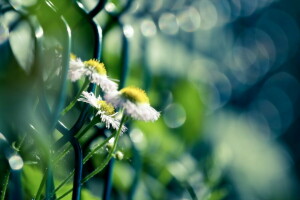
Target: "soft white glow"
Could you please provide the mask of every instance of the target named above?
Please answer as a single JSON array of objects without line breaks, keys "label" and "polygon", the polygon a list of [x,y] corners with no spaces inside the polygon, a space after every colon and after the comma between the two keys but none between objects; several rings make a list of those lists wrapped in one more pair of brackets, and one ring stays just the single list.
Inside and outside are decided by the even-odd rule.
[{"label": "soft white glow", "polygon": [[0,134],[0,140],[2,140],[7,141],[3,134],[1,132]]},{"label": "soft white glow", "polygon": [[123,28],[123,32],[126,37],[129,38],[133,37],[134,33],[134,30],[131,25],[126,24]]},{"label": "soft white glow", "polygon": [[18,170],[22,168],[24,164],[22,158],[18,155],[14,155],[10,157],[8,161],[11,168],[11,169],[16,170]]},{"label": "soft white glow", "polygon": [[114,3],[110,2],[108,2],[107,4],[106,2],[105,9],[107,12],[114,12],[116,9],[116,7]]},{"label": "soft white glow", "polygon": [[152,20],[146,19],[142,21],[140,29],[141,29],[141,33],[146,37],[150,37],[154,36],[157,32],[157,30],[156,26]]},{"label": "soft white glow", "polygon": [[159,27],[161,30],[163,32],[167,34],[173,35],[177,33],[179,29],[177,20],[174,14],[170,13],[164,13],[160,16],[159,21]]},{"label": "soft white glow", "polygon": [[186,113],[184,107],[179,104],[170,104],[164,111],[163,118],[167,126],[171,128],[177,128],[183,125],[186,120]]},{"label": "soft white glow", "polygon": [[9,34],[9,32],[8,28],[5,24],[1,23],[0,24],[0,44],[1,44],[8,40]]},{"label": "soft white glow", "polygon": [[181,29],[187,32],[192,32],[199,28],[201,20],[199,12],[193,7],[188,7],[184,9],[177,15],[177,18]]}]

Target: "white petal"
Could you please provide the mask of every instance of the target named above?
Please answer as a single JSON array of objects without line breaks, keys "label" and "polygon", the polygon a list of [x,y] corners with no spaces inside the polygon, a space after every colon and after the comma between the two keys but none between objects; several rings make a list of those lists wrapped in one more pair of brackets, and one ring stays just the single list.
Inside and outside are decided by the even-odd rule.
[{"label": "white petal", "polygon": [[[107,115],[105,114],[101,111],[100,111],[95,115],[100,115],[101,121],[105,123],[106,124],[106,128],[110,129],[109,128],[111,127],[116,130],[118,130],[120,125],[120,121],[114,117],[112,117],[116,115],[111,116],[113,115]],[[124,133],[127,129],[124,125],[122,125],[121,132]]]},{"label": "white petal", "polygon": [[100,96],[99,95],[97,99],[95,95],[95,94],[91,92],[89,93],[85,91],[83,91],[81,96],[82,97],[77,100],[80,101],[87,103],[96,108],[99,109],[98,101],[101,100],[102,100]]},{"label": "white petal", "polygon": [[104,92],[116,91],[118,88],[118,84],[109,79],[106,75],[101,75],[96,72],[92,73],[88,72],[86,73],[90,78],[90,80],[91,82],[96,84],[99,85]]},{"label": "white petal", "polygon": [[129,100],[122,98],[122,97],[119,92],[112,92],[105,94],[104,98],[107,102],[111,103],[114,107],[120,108],[124,108],[124,113],[129,116],[137,120],[148,121],[155,121],[159,118],[160,114],[160,113],[156,111],[153,107],[146,103],[134,103]]},{"label": "white petal", "polygon": [[117,91],[111,91],[113,92],[109,92],[105,94],[104,99],[115,107],[119,108],[122,107],[123,103],[125,102],[122,98],[119,92]]},{"label": "white petal", "polygon": [[71,59],[69,63],[69,67],[68,76],[69,79],[74,82],[75,81],[79,80],[85,73],[86,69],[85,70],[84,63],[78,58],[76,59]]},{"label": "white petal", "polygon": [[123,105],[124,109],[124,113],[129,116],[137,120],[148,121],[155,121],[159,118],[160,114],[159,112],[158,112],[152,107],[148,104],[141,104],[137,103],[137,104],[127,100]]}]

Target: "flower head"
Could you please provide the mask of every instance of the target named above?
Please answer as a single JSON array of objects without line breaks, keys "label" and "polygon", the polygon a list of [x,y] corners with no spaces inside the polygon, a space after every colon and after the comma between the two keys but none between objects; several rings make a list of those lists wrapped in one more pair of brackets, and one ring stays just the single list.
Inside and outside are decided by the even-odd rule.
[{"label": "flower head", "polygon": [[94,59],[90,59],[90,60],[84,62],[84,63],[86,67],[91,69],[92,70],[96,71],[98,74],[103,75],[107,75],[107,74],[104,64],[99,62],[98,61]]},{"label": "flower head", "polygon": [[85,73],[86,69],[84,68],[84,64],[81,60],[80,58],[76,57],[75,53],[70,55],[69,68],[68,75],[69,79],[73,82],[79,80]]},{"label": "flower head", "polygon": [[[81,101],[89,104],[93,107],[97,109],[97,111],[96,115],[100,115],[100,117],[101,121],[105,123],[107,128],[109,129],[111,127],[114,129],[118,130],[120,125],[120,120],[117,119],[116,116],[119,113],[116,113],[114,107],[110,104],[105,101],[104,102],[100,96],[96,97],[92,92],[89,93],[85,91],[82,94],[81,98],[78,99],[78,101]],[[123,125],[122,124],[121,132],[124,132],[128,129]]]},{"label": "flower head", "polygon": [[96,84],[99,85],[104,92],[114,91],[117,90],[118,87],[117,83],[113,82],[112,80],[108,78],[106,70],[104,64],[94,59],[90,59],[90,60],[84,62],[86,69],[85,75],[88,76],[91,82]]},{"label": "flower head", "polygon": [[105,95],[105,99],[109,102],[116,107],[124,109],[124,113],[129,116],[137,120],[148,121],[155,121],[159,118],[160,114],[160,113],[156,111],[153,107],[151,107],[149,103],[149,99],[145,92],[141,89],[134,87],[127,87],[125,88],[124,88],[119,91],[108,93]]},{"label": "flower head", "polygon": [[145,103],[149,104],[149,99],[147,95],[144,90],[140,89],[141,88],[131,87],[126,87],[120,90],[120,92],[121,96],[124,98],[136,103]]},{"label": "flower head", "polygon": [[89,78],[90,82],[99,85],[104,92],[115,91],[117,90],[118,86],[118,84],[108,78],[106,69],[103,63],[100,62],[94,59],[91,59],[87,61],[83,62],[82,62],[80,58],[76,57],[76,55],[72,54],[71,53],[70,58],[68,77],[73,82],[78,80],[84,76],[86,76]]}]

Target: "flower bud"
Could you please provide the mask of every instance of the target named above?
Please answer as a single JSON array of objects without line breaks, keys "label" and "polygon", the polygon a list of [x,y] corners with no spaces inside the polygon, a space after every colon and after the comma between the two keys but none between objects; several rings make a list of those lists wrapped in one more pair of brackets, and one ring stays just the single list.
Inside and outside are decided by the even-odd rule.
[{"label": "flower bud", "polygon": [[115,155],[116,159],[118,160],[122,160],[124,158],[124,154],[120,151],[117,151]]}]

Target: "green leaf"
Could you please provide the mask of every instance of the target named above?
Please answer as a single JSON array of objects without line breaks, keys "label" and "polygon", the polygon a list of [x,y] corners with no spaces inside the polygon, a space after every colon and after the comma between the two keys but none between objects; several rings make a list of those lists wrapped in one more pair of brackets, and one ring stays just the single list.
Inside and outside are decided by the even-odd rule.
[{"label": "green leaf", "polygon": [[113,181],[115,185],[118,190],[127,191],[128,191],[131,186],[132,181],[134,174],[134,169],[127,163],[120,161],[116,161],[116,162],[113,175]]},{"label": "green leaf", "polygon": [[43,176],[43,174],[40,169],[39,169],[36,167],[28,165],[24,165],[22,173],[22,181],[24,188],[26,198],[24,199],[32,199],[35,195],[38,190],[40,184]]},{"label": "green leaf", "polygon": [[182,135],[183,139],[189,144],[192,144],[200,139],[201,135],[202,121],[203,123],[204,113],[204,106],[200,98],[201,93],[199,89],[192,83],[188,81],[183,80],[183,81],[177,83],[173,91],[174,98],[174,102],[179,104],[182,105],[186,113],[186,120],[182,126],[178,128],[177,132]]},{"label": "green leaf", "polygon": [[219,189],[221,190],[216,190],[211,193],[207,199],[208,200],[221,200],[225,198],[227,196],[228,192],[228,191],[224,189]]}]

